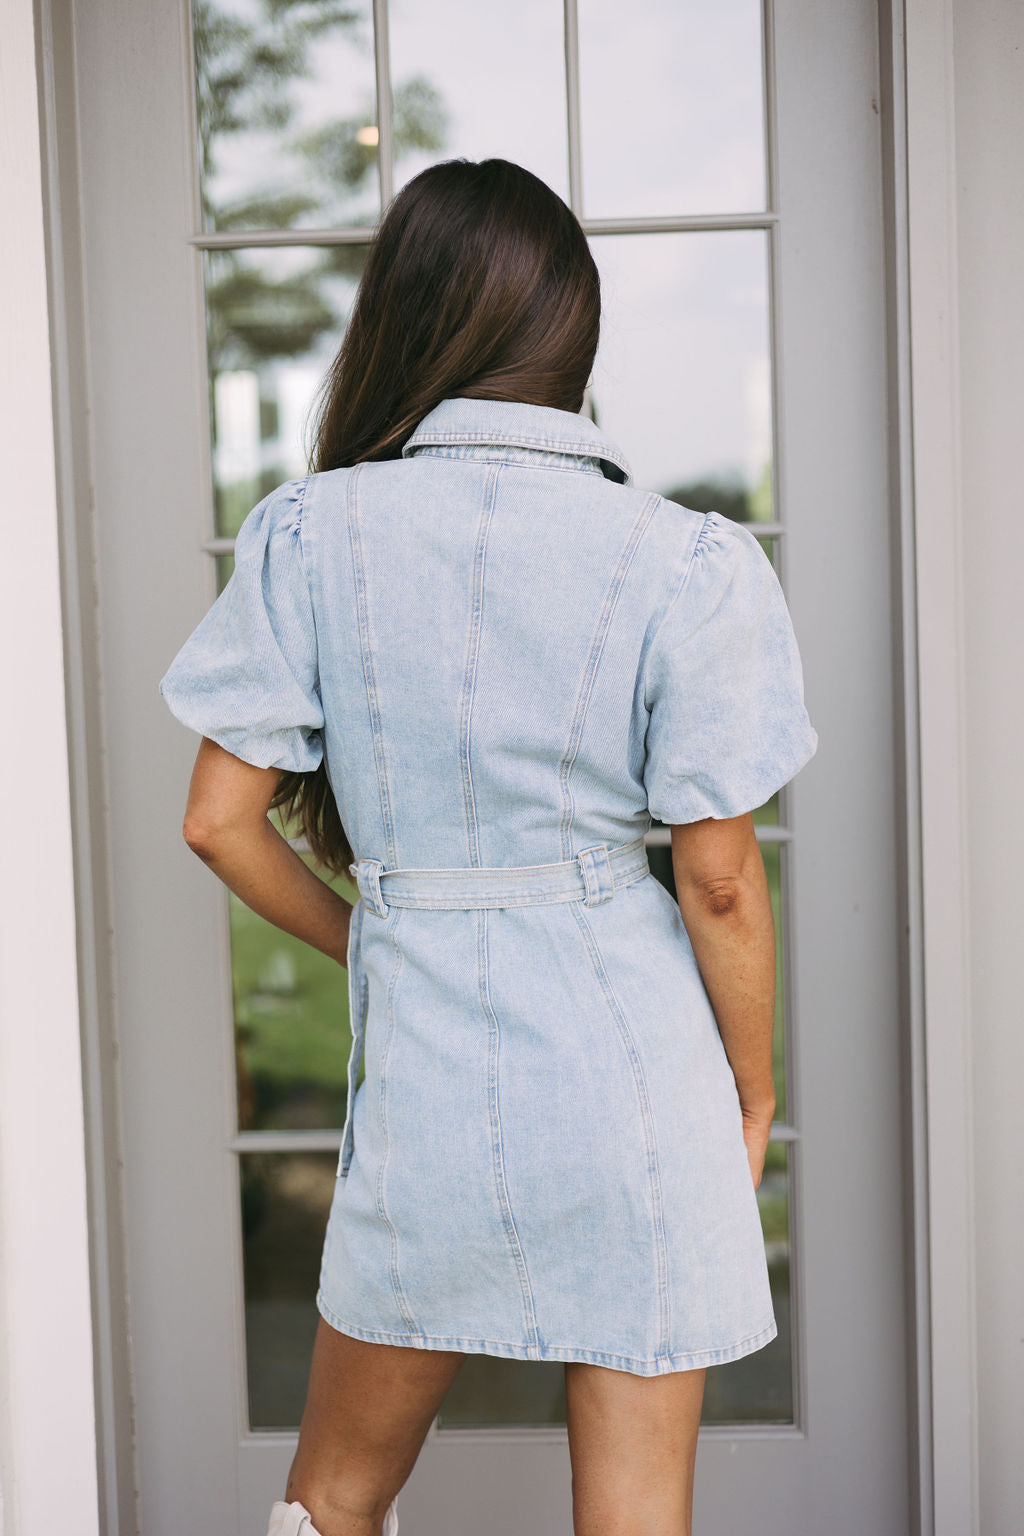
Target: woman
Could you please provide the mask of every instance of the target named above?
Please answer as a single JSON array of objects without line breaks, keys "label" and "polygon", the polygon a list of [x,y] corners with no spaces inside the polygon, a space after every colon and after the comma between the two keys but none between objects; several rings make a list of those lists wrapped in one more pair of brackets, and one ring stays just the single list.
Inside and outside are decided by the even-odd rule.
[{"label": "woman", "polygon": [[[347,1111],[316,1299],[320,1317],[297,1453],[269,1529],[278,1536],[375,1536],[397,1532],[397,1497],[466,1352],[565,1362],[575,1535],[690,1530],[695,1453],[706,1366],[750,1354],[777,1335],[756,1200],[774,1106],[771,1058],[775,965],[772,912],[751,816],[816,750],[790,618],[771,564],[750,531],[714,512],[702,515],[635,487],[624,456],[581,410],[599,336],[600,281],[582,229],[562,201],[524,168],[493,159],[439,163],[406,185],[383,218],[318,414],[311,474],[279,486],[249,513],[236,539],[234,575],[159,684],[170,709],[202,736],[185,814],[185,840],[250,908],[348,967],[353,1037]],[[296,811],[324,867],[353,874],[360,894],[354,908],[309,869],[265,818],[275,804]],[[653,816],[670,825],[678,904],[648,869],[644,838]]]}]

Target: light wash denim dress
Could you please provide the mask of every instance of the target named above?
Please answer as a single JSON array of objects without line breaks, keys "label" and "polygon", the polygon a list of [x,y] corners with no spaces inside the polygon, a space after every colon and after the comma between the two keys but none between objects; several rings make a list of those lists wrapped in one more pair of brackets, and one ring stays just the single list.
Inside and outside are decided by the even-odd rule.
[{"label": "light wash denim dress", "polygon": [[255,766],[327,771],[354,854],[357,890],[347,957],[353,1037],[346,1118],[315,1303],[333,1327],[363,1340],[533,1360],[585,1361],[646,1376],[736,1360],[776,1336],[764,1245],[733,1075],[677,904],[648,868],[643,836],[652,823],[733,817],[763,805],[816,751],[791,618],[771,563],[748,528],[637,488],[622,453],[590,419],[551,407],[450,397],[423,418],[398,458],[287,480],[250,511],[236,539],[234,574],[158,684],[178,719]]}]

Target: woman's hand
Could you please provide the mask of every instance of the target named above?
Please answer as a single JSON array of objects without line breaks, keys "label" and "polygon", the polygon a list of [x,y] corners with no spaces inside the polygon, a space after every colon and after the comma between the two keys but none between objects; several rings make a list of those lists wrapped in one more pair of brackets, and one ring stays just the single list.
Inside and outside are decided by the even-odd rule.
[{"label": "woman's hand", "polygon": [[758,1188],[761,1181],[771,1126],[774,1115],[775,1103],[771,1102],[751,1107],[741,1105],[743,1133],[754,1189]]}]

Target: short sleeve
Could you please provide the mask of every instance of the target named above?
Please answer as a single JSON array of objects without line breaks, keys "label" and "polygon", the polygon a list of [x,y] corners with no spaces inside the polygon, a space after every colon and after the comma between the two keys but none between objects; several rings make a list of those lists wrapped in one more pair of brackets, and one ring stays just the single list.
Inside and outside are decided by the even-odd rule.
[{"label": "short sleeve", "polygon": [[300,534],[305,480],[291,480],[276,488],[248,513],[235,539],[235,567],[225,587],[174,658],[159,684],[159,690],[172,712],[183,724],[218,743],[233,755],[256,766],[303,773],[316,769],[322,761],[324,716],[320,697],[316,634]]},{"label": "short sleeve", "polygon": [[644,696],[649,715],[644,776],[650,814],[665,824],[683,824],[707,818],[730,818],[760,807],[807,763],[816,750],[818,739],[804,705],[802,667],[789,610],[771,562],[749,529],[714,512],[706,515],[684,577],[650,644],[645,669]]}]

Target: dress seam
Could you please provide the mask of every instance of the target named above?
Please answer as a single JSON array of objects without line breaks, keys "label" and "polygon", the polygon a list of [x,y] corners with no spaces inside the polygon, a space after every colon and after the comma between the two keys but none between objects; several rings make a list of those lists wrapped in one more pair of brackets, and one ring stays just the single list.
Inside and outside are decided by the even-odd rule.
[{"label": "dress seam", "polygon": [[471,718],[476,686],[480,639],[482,630],[486,551],[496,497],[500,468],[489,475],[490,484],[485,495],[485,504],[480,516],[475,550],[471,609],[462,690],[459,751],[470,865],[480,867],[479,827],[477,820],[471,761]]},{"label": "dress seam", "polygon": [[650,656],[654,651],[659,636],[686,585],[699,548],[704,538],[711,513],[705,513],[688,555],[685,560],[674,591],[666,604],[665,610],[658,622],[648,642],[642,669],[641,681],[642,685],[641,692],[646,708],[650,710],[647,688],[647,675]]},{"label": "dress seam", "polygon": [[571,834],[575,811],[575,801],[571,787],[572,770],[582,737],[608,633],[612,623],[626,575],[660,498],[653,492],[646,500],[633,524],[606,592],[603,607],[592,640],[578,694],[567,746],[559,768],[559,777],[562,796],[561,843],[563,860],[572,856]]},{"label": "dress seam", "polygon": [[585,473],[607,479],[600,467],[591,469],[582,462],[570,466],[545,463],[535,463],[528,460],[499,456],[444,454],[430,453],[431,446],[441,447],[445,445],[432,445],[417,449],[409,458],[431,457],[440,459],[443,463],[496,464],[502,467],[554,473],[571,474]]},{"label": "dress seam", "polygon": [[346,1111],[336,1175],[343,1179],[347,1178],[354,1152],[354,1114],[357,1078],[362,1064],[368,1008],[368,983],[359,955],[359,948],[365,906],[357,901],[353,909],[350,925],[348,953],[347,985],[352,1040],[346,1077]]},{"label": "dress seam", "polygon": [[288,481],[284,482],[284,486],[296,486],[300,488],[294,493],[295,499],[291,520],[285,525],[288,531],[298,534],[301,546],[301,528],[304,510],[305,497],[311,475],[295,477]]},{"label": "dress seam", "polygon": [[488,1021],[488,1106],[494,1167],[498,1199],[506,1234],[518,1275],[526,1327],[539,1344],[539,1334],[535,1302],[525,1257],[511,1205],[505,1173],[498,1073],[498,1062],[500,1047],[500,1027],[490,993],[488,951],[488,922],[487,909],[478,909],[478,964],[481,1001]]},{"label": "dress seam", "polygon": [[430,445],[444,446],[462,443],[502,447],[533,447],[553,452],[564,452],[581,457],[603,458],[625,473],[630,473],[630,467],[621,454],[609,446],[581,439],[554,439],[527,434],[499,435],[489,431],[480,432],[466,431],[449,433],[437,431],[419,436],[415,434],[405,444],[404,457],[409,457],[416,447]]},{"label": "dress seam", "polygon": [[369,712],[383,828],[389,863],[397,866],[399,862],[395,840],[382,727],[371,651],[366,586],[358,521],[358,481],[362,463],[354,467],[346,488],[349,533],[356,597],[360,651]]},{"label": "dress seam", "polygon": [[616,996],[606,969],[591,925],[578,903],[572,903],[572,910],[580,928],[593,965],[627,1051],[638,1094],[648,1158],[648,1178],[651,1197],[660,1314],[661,1342],[657,1355],[668,1356],[671,1333],[671,1299],[669,1291],[669,1271],[661,1186],[661,1178],[653,1116],[643,1066],[624,1012]]},{"label": "dress seam", "polygon": [[[297,508],[289,529],[296,537],[299,564],[301,569],[308,603],[316,655],[316,662],[314,687],[322,707],[322,684],[320,672],[320,640],[313,586],[306,549],[305,512],[305,499],[312,476],[308,475],[295,482],[301,485],[297,498]],[[326,731],[326,721],[321,733],[322,744]]]},{"label": "dress seam", "polygon": [[[553,1343],[526,1344],[471,1336],[416,1334],[414,1342],[419,1347],[457,1351],[471,1350],[476,1346],[489,1346],[492,1352],[505,1354],[505,1358],[570,1360],[610,1365],[614,1368],[652,1367],[648,1374],[665,1374],[671,1370],[724,1363],[763,1346],[778,1335],[777,1322],[773,1315],[760,1329],[728,1345],[693,1351],[669,1351],[648,1358]],[[370,1329],[344,1320],[329,1307],[322,1288],[317,1291],[316,1304],[319,1311],[332,1326],[353,1336],[373,1341],[401,1344],[413,1342],[409,1335],[381,1329]]]},{"label": "dress seam", "polygon": [[396,1302],[410,1331],[418,1333],[401,1284],[398,1257],[398,1236],[393,1224],[387,1214],[384,1199],[384,1177],[390,1151],[386,1112],[386,1095],[387,1067],[395,1025],[394,1006],[394,993],[402,963],[402,953],[394,937],[401,909],[394,908],[392,917],[388,925],[388,936],[394,951],[394,962],[388,984],[386,999],[386,1012],[387,1026],[381,1050],[379,1094],[378,1100],[383,1146],[375,1187],[375,1197],[378,1214],[387,1229],[389,1238],[389,1270]]}]

